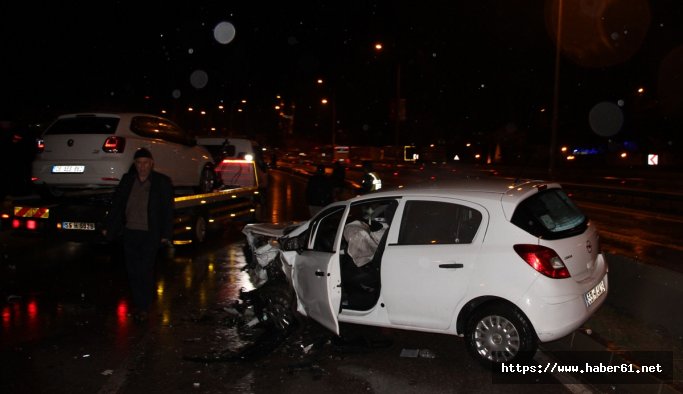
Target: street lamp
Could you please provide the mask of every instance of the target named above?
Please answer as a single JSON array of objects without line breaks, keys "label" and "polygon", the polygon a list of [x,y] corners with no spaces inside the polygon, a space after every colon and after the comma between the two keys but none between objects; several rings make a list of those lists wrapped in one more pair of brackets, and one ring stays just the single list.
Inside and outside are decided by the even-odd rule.
[{"label": "street lamp", "polygon": [[[405,101],[401,99],[401,65],[400,61],[396,61],[396,68],[395,95],[395,99],[394,103],[395,107],[394,111],[395,113],[395,145],[398,146],[400,141],[400,122],[405,119]],[[374,43],[374,50],[377,52],[381,52],[385,46],[380,42]]]}]

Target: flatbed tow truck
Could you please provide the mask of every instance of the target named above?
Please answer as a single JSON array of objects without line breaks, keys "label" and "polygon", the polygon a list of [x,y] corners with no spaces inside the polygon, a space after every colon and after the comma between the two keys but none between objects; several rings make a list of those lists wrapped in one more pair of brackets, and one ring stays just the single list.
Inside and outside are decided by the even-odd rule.
[{"label": "flatbed tow truck", "polygon": [[[60,198],[42,198],[35,196],[15,198],[4,202],[2,216],[3,226],[19,233],[34,233],[82,242],[104,242],[102,231],[115,189],[91,189],[66,192]],[[173,245],[181,245],[202,243],[206,239],[207,233],[211,228],[223,225],[228,221],[239,220],[248,221],[254,219],[262,198],[262,190],[254,161],[232,159],[223,163],[222,171],[230,170],[240,174],[239,181],[232,185],[223,184],[212,192],[196,194],[189,190],[176,189],[174,201],[174,226]]]}]

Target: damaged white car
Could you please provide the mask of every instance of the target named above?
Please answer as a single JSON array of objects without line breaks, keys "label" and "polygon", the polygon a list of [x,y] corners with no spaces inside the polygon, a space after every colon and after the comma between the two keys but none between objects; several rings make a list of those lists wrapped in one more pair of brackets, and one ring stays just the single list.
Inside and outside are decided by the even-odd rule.
[{"label": "damaged white car", "polygon": [[517,182],[503,179],[466,180],[448,185],[378,192],[329,205],[308,221],[286,227],[269,224],[250,224],[243,229],[259,268],[282,270],[294,289],[298,310],[339,335],[339,322],[362,324],[463,336],[472,355],[486,364],[527,360],[534,356],[538,343],[559,339],[580,327],[605,301],[608,289],[607,264],[599,248],[598,233],[587,217],[572,203],[559,184],[536,181]]}]

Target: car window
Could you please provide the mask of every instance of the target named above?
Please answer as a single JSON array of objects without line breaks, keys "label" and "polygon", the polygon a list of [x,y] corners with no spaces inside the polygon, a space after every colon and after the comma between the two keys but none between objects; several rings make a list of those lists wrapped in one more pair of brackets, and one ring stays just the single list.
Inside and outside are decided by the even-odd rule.
[{"label": "car window", "polygon": [[383,251],[398,201],[393,199],[375,199],[351,204],[344,227],[341,248],[351,263],[358,267],[368,264],[375,260],[376,255],[380,256]]},{"label": "car window", "polygon": [[472,242],[482,221],[482,214],[475,209],[463,205],[445,202],[433,201],[406,201],[401,223],[398,244],[409,245],[448,244],[467,244]]},{"label": "car window", "polygon": [[352,204],[349,211],[346,222],[347,224],[356,220],[367,221],[365,222],[374,221],[384,223],[390,225],[395,211],[398,204],[398,201],[394,199],[380,199],[374,200],[364,201]]},{"label": "car window", "polygon": [[137,116],[132,119],[130,129],[135,133],[141,136],[149,138],[157,138],[166,140],[171,142],[183,144],[188,144],[188,138],[185,132],[179,127],[166,119],[144,116]]},{"label": "car window", "polygon": [[563,190],[559,189],[550,189],[538,193],[521,202],[514,212],[511,222],[522,229],[535,236],[546,239],[560,239],[582,233],[587,227],[587,217],[576,207]]},{"label": "car window", "polygon": [[312,250],[324,252],[335,252],[334,245],[339,227],[344,211],[344,206],[340,207],[334,207],[327,210],[318,215],[311,227],[311,232],[313,239],[313,243]]},{"label": "car window", "polygon": [[108,117],[98,117],[91,116],[85,117],[64,118],[56,120],[45,132],[46,135],[69,134],[114,134],[119,123],[120,118]]}]

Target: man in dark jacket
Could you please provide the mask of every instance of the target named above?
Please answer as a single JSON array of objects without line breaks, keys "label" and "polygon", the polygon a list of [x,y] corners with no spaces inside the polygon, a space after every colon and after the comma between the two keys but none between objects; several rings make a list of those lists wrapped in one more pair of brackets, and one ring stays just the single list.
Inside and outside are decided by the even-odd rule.
[{"label": "man in dark jacket", "polygon": [[306,192],[307,202],[309,206],[309,211],[312,217],[325,206],[331,203],[333,199],[333,187],[330,179],[325,174],[325,167],[322,165],[318,165],[316,169],[316,173],[310,177],[307,185]]},{"label": "man in dark jacket", "polygon": [[104,234],[110,240],[122,235],[123,240],[124,254],[136,320],[145,321],[153,300],[154,288],[154,266],[159,247],[171,241],[173,221],[173,187],[169,177],[153,170],[154,162],[150,150],[141,147],[134,155],[134,168],[122,177],[114,196],[111,210],[108,216]]}]

